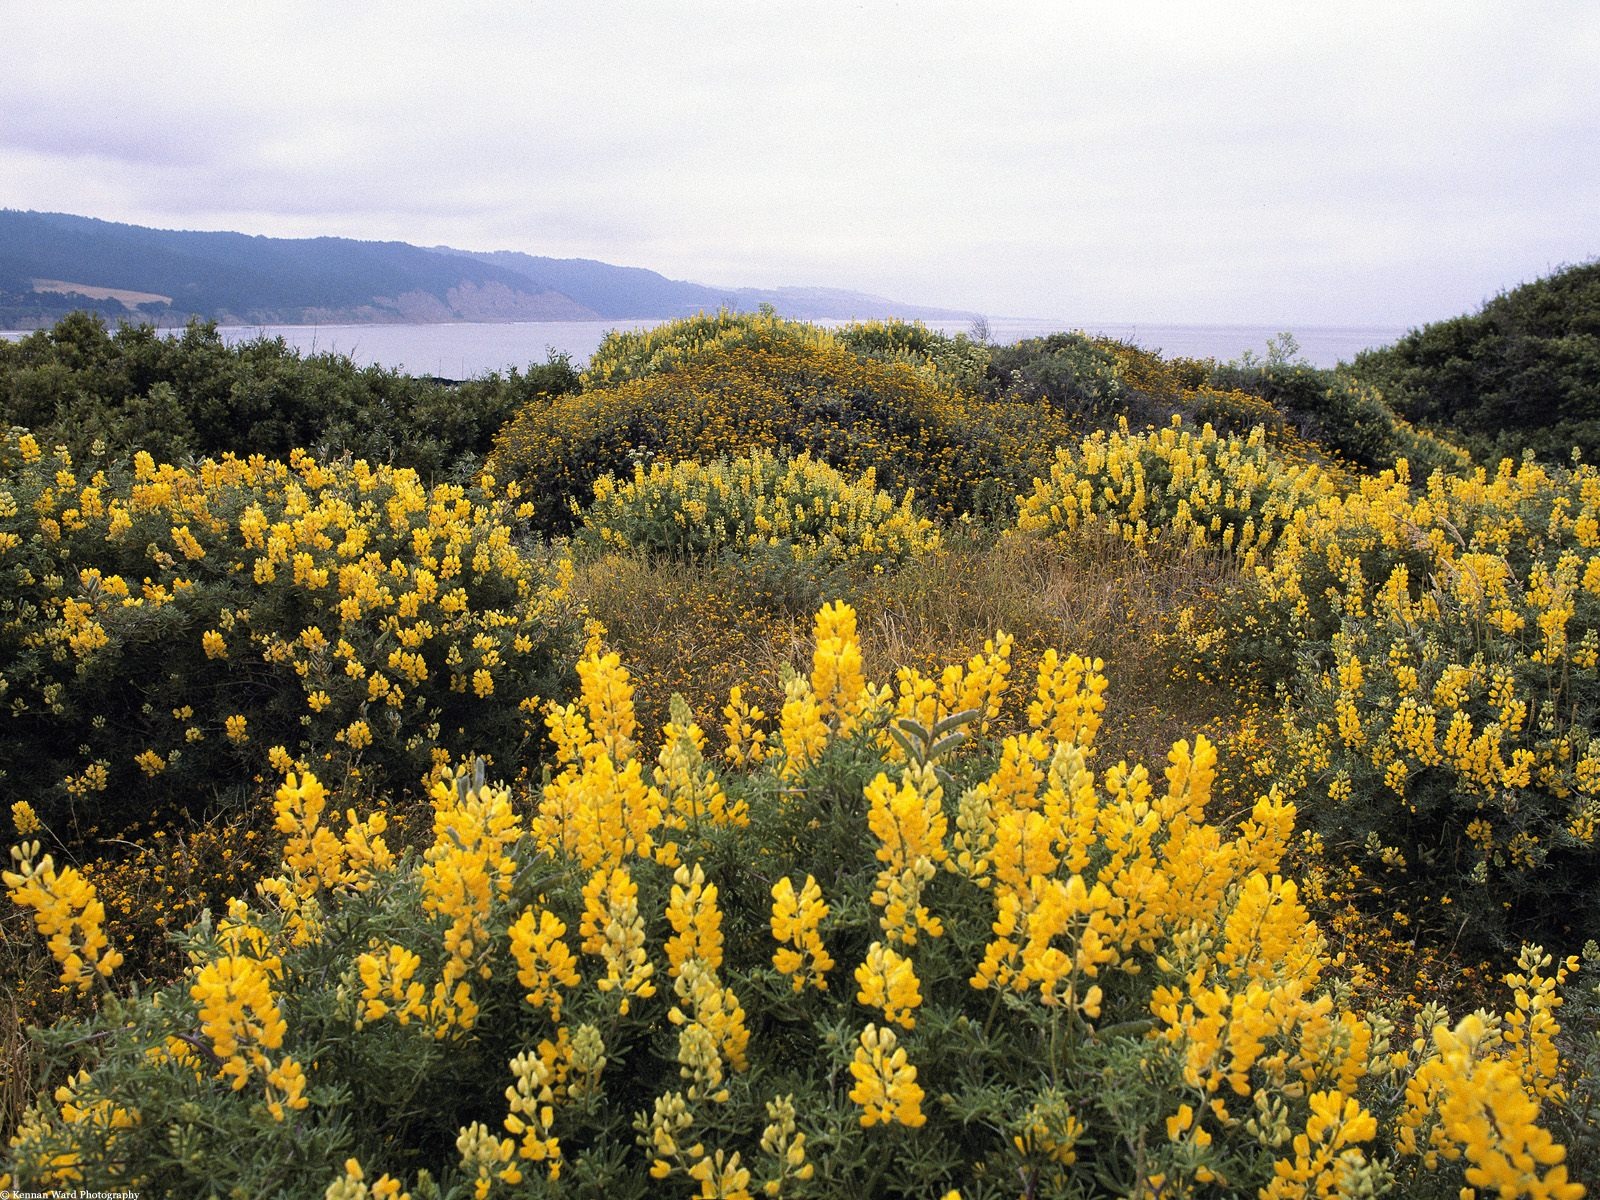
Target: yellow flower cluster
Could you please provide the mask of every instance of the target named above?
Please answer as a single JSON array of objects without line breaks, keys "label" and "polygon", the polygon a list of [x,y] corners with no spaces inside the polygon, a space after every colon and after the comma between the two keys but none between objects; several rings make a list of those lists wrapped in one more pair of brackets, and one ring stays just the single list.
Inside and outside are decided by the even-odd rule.
[{"label": "yellow flower cluster", "polygon": [[94,1182],[127,1183],[131,1175],[121,1157],[125,1152],[121,1135],[141,1124],[142,1116],[137,1108],[121,1105],[102,1093],[90,1071],[80,1069],[52,1092],[60,1119],[81,1136],[91,1136],[107,1161],[89,1164],[73,1142],[61,1136],[61,1129],[37,1103],[28,1105],[12,1134],[9,1145],[16,1176],[0,1172],[0,1188],[11,1188],[17,1182],[55,1188]]},{"label": "yellow flower cluster", "polygon": [[700,558],[727,551],[741,555],[774,553],[791,564],[857,564],[878,572],[939,545],[939,534],[933,523],[915,513],[909,491],[898,501],[876,487],[876,471],[870,466],[854,481],[806,454],[782,460],[765,449],[746,457],[715,460],[705,465],[691,461],[636,466],[632,480],[620,484],[609,475],[595,481],[593,502],[584,510],[580,537],[606,549]]},{"label": "yellow flower cluster", "polygon": [[851,735],[857,729],[876,720],[889,707],[889,690],[868,684],[862,676],[855,610],[842,602],[833,602],[820,609],[815,620],[811,676],[793,674],[785,680],[785,700],[780,712],[776,746],[752,725],[762,714],[744,705],[739,688],[732,689],[726,710],[731,760],[756,762],[776,754],[785,778],[798,779],[805,769],[818,760],[831,741]]},{"label": "yellow flower cluster", "polygon": [[937,938],[943,935],[943,925],[922,903],[922,893],[948,855],[944,846],[948,823],[942,807],[943,789],[934,766],[930,762],[906,767],[897,784],[881,771],[867,787],[868,827],[879,843],[874,853],[881,865],[870,900],[883,910],[878,923],[890,941],[915,946],[920,931]]},{"label": "yellow flower cluster", "polygon": [[442,939],[447,958],[430,1002],[429,1015],[435,1037],[460,1036],[473,1027],[479,1009],[471,994],[471,977],[490,979],[492,971],[488,964],[493,948],[489,922],[492,912],[509,897],[516,864],[508,851],[522,833],[507,788],[488,786],[480,775],[459,767],[452,775],[435,783],[431,793],[434,809],[434,839],[419,871],[423,911],[448,922]]},{"label": "yellow flower cluster", "polygon": [[268,967],[259,960],[243,955],[224,955],[202,965],[189,992],[198,1006],[202,1035],[209,1041],[212,1053],[220,1062],[217,1077],[231,1080],[231,1089],[241,1090],[258,1074],[264,1078],[268,1111],[277,1122],[285,1120],[288,1112],[306,1108],[304,1069],[288,1054],[273,1062],[266,1052],[281,1049],[288,1028],[272,991]]},{"label": "yellow flower cluster", "polygon": [[[1459,902],[1483,895],[1484,884],[1529,899],[1547,890],[1571,900],[1573,881],[1548,878],[1564,857],[1593,860],[1600,758],[1587,705],[1600,662],[1600,472],[1587,465],[1566,471],[1529,462],[1455,477],[1438,472],[1415,487],[1404,463],[1296,516],[1272,560],[1255,572],[1266,624],[1276,623],[1280,638],[1319,650],[1284,714],[1283,754],[1274,765],[1275,777],[1306,811],[1366,849],[1366,866],[1398,891]],[[1407,867],[1442,858],[1461,863],[1460,869],[1406,881]],[[1495,903],[1484,903],[1474,916],[1498,922]]]},{"label": "yellow flower cluster", "polygon": [[528,990],[524,998],[530,1005],[548,1010],[552,1021],[559,1025],[563,1006],[562,989],[576,988],[581,981],[577,968],[577,960],[564,940],[567,929],[566,924],[550,911],[528,908],[508,928],[512,953],[518,967],[518,979]]},{"label": "yellow flower cluster", "polygon": [[594,983],[603,992],[618,992],[620,999],[618,1011],[622,1016],[628,1014],[631,997],[647,998],[655,994],[655,986],[651,981],[654,971],[645,948],[645,925],[638,905],[637,888],[626,867],[598,869],[583,889],[584,908],[580,929],[583,952],[601,957],[605,965],[605,975]]},{"label": "yellow flower cluster", "polygon": [[378,782],[411,786],[435,747],[509,753],[527,732],[515,710],[550,668],[550,648],[574,623],[566,591],[571,565],[513,543],[507,501],[498,493],[443,484],[429,488],[411,472],[357,462],[322,464],[298,451],[287,462],[226,458],[182,467],[155,463],[146,453],[80,470],[61,452],[6,474],[3,525],[21,540],[0,542],[0,580],[23,602],[0,614],[0,637],[24,652],[4,669],[3,687],[23,741],[43,748],[24,761],[0,746],[0,769],[41,796],[57,793],[151,796],[164,806],[208,796],[215,778],[261,771],[274,747],[304,768],[344,746]]},{"label": "yellow flower cluster", "polygon": [[873,942],[864,961],[856,970],[855,977],[860,987],[857,997],[858,1004],[882,1009],[886,1021],[911,1029],[916,1025],[915,1009],[923,1002],[920,987],[912,962],[881,942]]},{"label": "yellow flower cluster", "polygon": [[412,1020],[426,1018],[425,989],[421,982],[413,979],[422,962],[417,955],[396,944],[390,944],[381,954],[363,953],[357,958],[357,972],[362,984],[362,1006],[356,1020],[356,1029],[393,1013],[398,1024],[405,1026]]},{"label": "yellow flower cluster", "polygon": [[[406,1111],[437,1145],[456,1139],[457,1161],[446,1167],[460,1194],[581,1186],[591,1170],[668,1179],[702,1195],[774,1195],[814,1177],[805,1127],[826,1132],[828,1186],[873,1194],[881,1163],[906,1174],[905,1191],[1013,1180],[1036,1196],[1074,1187],[1087,1146],[1123,1192],[1147,1195],[1582,1194],[1553,1119],[1586,1086],[1565,1058],[1570,1036],[1556,1018],[1576,964],[1527,949],[1507,981],[1512,1007],[1454,1023],[1425,1009],[1409,1051],[1391,1047],[1395,1025],[1380,1011],[1363,1011],[1310,913],[1298,882],[1284,875],[1297,812],[1279,790],[1217,822],[1218,752],[1206,737],[1177,743],[1162,774],[1120,761],[1099,771],[1100,666],[1055,656],[1037,678],[1031,705],[1006,705],[1001,642],[931,690],[915,689],[905,714],[863,678],[852,613],[835,605],[819,618],[813,669],[796,688],[830,745],[853,720],[836,756],[788,778],[781,756],[740,778],[720,777],[690,751],[693,725],[680,710],[662,748],[678,747],[651,789],[630,684],[613,655],[587,657],[576,704],[546,712],[559,759],[537,798],[571,796],[584,778],[616,780],[631,771],[654,811],[580,819],[571,806],[540,805],[533,834],[482,773],[440,770],[434,791],[433,843],[422,854],[370,867],[366,891],[350,885],[347,846],[323,824],[330,803],[313,776],[287,779],[274,810],[285,840],[277,913],[234,905],[183,942],[194,957],[184,988],[130,997],[107,1018],[106,1058],[58,1107],[28,1114],[7,1158],[90,1178],[111,1136],[123,1149],[154,1134],[137,1123],[130,1095],[194,1105],[229,1136],[256,1133],[286,1171],[329,1128],[355,1137],[321,1155],[316,1187],[347,1197],[400,1196],[401,1182],[369,1183],[359,1158],[330,1187],[326,1167],[354,1150],[411,1155],[392,1119]],[[449,1109],[424,1126],[415,1093],[390,1098],[390,1080],[459,1081],[463,1070],[505,1070],[503,1129]],[[674,787],[713,788],[752,805],[747,825],[710,821],[669,858],[660,853]],[[838,911],[827,934],[850,948],[855,987],[826,987],[834,965],[823,939],[830,912],[811,866],[820,846]],[[990,752],[965,739],[992,708],[1027,715]],[[627,1166],[616,1105],[630,1102],[642,1155]],[[295,1119],[315,1078],[328,1120]],[[137,1151],[124,1154],[131,1175],[147,1168]]]},{"label": "yellow flower cluster", "polygon": [[[562,770],[543,790],[532,829],[540,849],[574,859],[586,872],[618,865],[631,856],[661,854],[663,861],[674,861],[676,852],[659,846],[657,840],[667,802],[654,785],[646,782],[640,761],[634,756],[636,727],[630,678],[616,653],[592,654],[579,663],[581,699],[565,706],[552,706],[546,721]],[[683,781],[692,788],[704,788],[704,779]]]},{"label": "yellow flower cluster", "polygon": [[[0,874],[14,903],[32,911],[35,925],[61,969],[61,982],[86,992],[96,978],[107,979],[123,961],[123,955],[111,946],[104,929],[105,908],[91,884],[75,867],[56,868],[52,855],[39,856],[40,845],[36,840],[11,848],[14,869]],[[15,818],[19,828],[28,822],[25,817]]]},{"label": "yellow flower cluster", "polygon": [[861,1034],[849,1069],[855,1081],[849,1098],[863,1109],[860,1119],[861,1126],[869,1128],[877,1123],[896,1123],[913,1128],[920,1127],[927,1120],[920,1106],[925,1094],[917,1082],[917,1069],[909,1061],[892,1030],[869,1024]]},{"label": "yellow flower cluster", "polygon": [[790,877],[780,878],[771,889],[773,900],[770,923],[772,937],[779,945],[772,955],[773,965],[782,973],[790,977],[792,990],[798,995],[809,985],[821,991],[827,991],[827,973],[835,964],[820,936],[820,924],[829,915],[830,908],[823,900],[820,887],[814,877],[808,874],[798,894]]},{"label": "yellow flower cluster", "polygon": [[1139,548],[1216,549],[1235,554],[1247,564],[1258,560],[1297,513],[1334,490],[1331,480],[1317,467],[1292,465],[1268,441],[1260,425],[1245,438],[1219,435],[1208,423],[1198,434],[1175,418],[1167,428],[1131,434],[1124,420],[1116,433],[1097,432],[1073,448],[1058,449],[1047,479],[1036,479],[1031,494],[1019,497],[1018,530],[1070,540],[1085,530],[1102,530]]}]

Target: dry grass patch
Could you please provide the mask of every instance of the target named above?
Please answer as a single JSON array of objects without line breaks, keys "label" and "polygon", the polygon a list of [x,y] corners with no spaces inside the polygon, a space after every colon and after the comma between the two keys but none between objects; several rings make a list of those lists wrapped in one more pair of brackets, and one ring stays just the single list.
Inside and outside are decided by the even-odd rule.
[{"label": "dry grass patch", "polygon": [[[1228,718],[1236,698],[1220,689],[1173,679],[1171,658],[1157,636],[1172,612],[1234,582],[1234,568],[1209,556],[1139,556],[1114,541],[1083,542],[1071,549],[1019,536],[988,543],[955,544],[918,558],[893,572],[867,578],[839,596],[856,607],[866,673],[870,679],[890,680],[902,665],[928,672],[978,653],[999,628],[1015,636],[1011,717],[1019,720],[1045,648],[1103,658],[1111,684],[1102,742],[1107,756],[1161,762],[1172,742]],[[721,708],[735,683],[773,717],[781,705],[783,666],[803,667],[810,660],[812,611],[792,612],[735,567],[611,555],[580,566],[576,590],[606,629],[605,643],[621,654],[637,684],[636,705],[641,725],[651,736],[660,731],[673,691],[688,698],[713,747],[720,749]]]}]

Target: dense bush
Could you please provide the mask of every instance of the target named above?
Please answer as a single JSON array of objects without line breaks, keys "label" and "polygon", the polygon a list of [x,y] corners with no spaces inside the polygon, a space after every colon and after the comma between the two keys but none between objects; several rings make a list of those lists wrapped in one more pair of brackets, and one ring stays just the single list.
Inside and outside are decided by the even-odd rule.
[{"label": "dense bush", "polygon": [[1217,404],[1217,397],[1231,392],[1253,395],[1271,405],[1304,441],[1352,465],[1367,470],[1383,470],[1405,457],[1420,474],[1438,468],[1465,469],[1470,457],[1453,442],[1412,425],[1399,417],[1380,391],[1345,372],[1319,369],[1281,354],[1215,368],[1208,382],[1208,403]]},{"label": "dense bush", "polygon": [[620,383],[680,367],[706,352],[744,348],[781,352],[796,352],[839,345],[829,331],[819,326],[778,316],[770,306],[754,314],[722,309],[714,314],[702,313],[639,330],[614,330],[608,333],[590,359],[581,379],[585,390]]},{"label": "dense bush", "polygon": [[520,482],[529,495],[537,527],[562,532],[572,524],[572,503],[589,504],[595,479],[608,474],[626,477],[639,462],[705,460],[766,448],[811,456],[853,476],[875,468],[877,485],[897,495],[912,488],[936,515],[1009,515],[1014,495],[1048,464],[1051,448],[1068,439],[1067,424],[1052,410],[985,401],[950,390],[928,371],[903,363],[863,359],[817,330],[817,337],[791,338],[780,321],[760,327],[745,322],[734,344],[697,348],[667,337],[648,374],[527,406],[498,434],[487,468],[498,479]]},{"label": "dense bush", "polygon": [[1393,346],[1360,354],[1351,368],[1356,377],[1378,388],[1402,412],[1420,424],[1466,441],[1484,461],[1529,450],[1564,462],[1575,445],[1591,458],[1600,452],[1600,261],[1565,269],[1495,297],[1477,313],[1427,325],[1411,332]]},{"label": "dense bush", "polygon": [[[20,1123],[0,1185],[120,1185],[165,1194],[384,1196],[703,1195],[978,1197],[1193,1194],[1461,1196],[1463,1188],[1577,1200],[1551,1126],[1569,1111],[1558,1008],[1577,963],[1524,951],[1504,1015],[1425,1009],[1412,1043],[1384,1015],[1348,1005],[1324,940],[1279,869],[1294,809],[1268,798],[1231,831],[1209,822],[1215,754],[1204,740],[1174,746],[1161,785],[1140,766],[1091,771],[1104,682],[1095,663],[1053,656],[1041,666],[1026,724],[989,752],[977,746],[1007,690],[1007,642],[934,680],[907,671],[891,691],[864,681],[849,609],[819,613],[811,673],[794,678],[775,728],[731,701],[734,773],[703,759],[700,732],[680,714],[653,757],[638,745],[628,677],[614,655],[584,661],[582,700],[548,714],[561,765],[520,818],[510,793],[461,772],[435,787],[433,845],[396,862],[361,817],[336,817],[316,779],[290,776],[276,796],[283,866],[261,895],[187,931],[192,966],[181,985],[108,998],[102,1016],[40,1034],[58,1085]],[[57,957],[90,988],[116,967],[84,975],[71,958],[104,934],[81,879],[23,847],[5,883],[46,924],[68,923]]]},{"label": "dense bush", "polygon": [[706,560],[729,556],[782,596],[805,599],[814,608],[822,589],[856,574],[881,572],[938,545],[939,536],[931,521],[915,512],[909,492],[899,500],[876,488],[871,467],[853,483],[831,467],[804,456],[784,460],[760,449],[752,456],[702,465],[693,461],[636,467],[632,480],[619,484],[608,475],[595,482],[595,499],[585,511],[575,541],[593,551],[613,550],[662,557]]},{"label": "dense bush", "polygon": [[1125,415],[1132,390],[1123,375],[1122,366],[1108,341],[1077,333],[1058,333],[992,349],[985,387],[989,395],[1013,403],[1049,406],[1082,430],[1111,422]]},{"label": "dense bush", "polygon": [[841,325],[833,334],[839,342],[859,355],[891,361],[902,361],[928,368],[951,386],[971,394],[979,394],[988,371],[992,352],[989,347],[962,334],[948,335],[931,329],[919,322],[884,320]]},{"label": "dense bush", "polygon": [[76,463],[63,452],[44,454],[31,434],[13,432],[0,447],[0,700],[8,714],[0,767],[6,789],[81,830],[109,818],[203,808],[223,793],[248,792],[251,779],[295,765],[327,771],[329,754],[381,789],[412,787],[438,760],[472,746],[510,773],[528,736],[521,700],[554,690],[574,629],[563,569],[552,554],[526,552],[512,542],[508,501],[474,487],[423,486],[413,473],[357,462],[322,465],[310,458],[203,461],[190,469],[157,464],[146,454]]},{"label": "dense bush", "polygon": [[29,426],[44,446],[64,445],[81,460],[96,443],[117,452],[145,451],[164,462],[228,453],[282,458],[302,447],[328,459],[343,454],[416,470],[425,477],[470,474],[487,451],[494,433],[517,409],[541,395],[575,390],[578,376],[564,355],[553,354],[544,365],[456,384],[356,364],[333,353],[302,356],[278,338],[262,338],[228,347],[211,324],[192,323],[179,337],[169,337],[148,325],[122,326],[112,334],[98,317],[76,312],[49,329],[15,342],[0,340],[0,426]]}]

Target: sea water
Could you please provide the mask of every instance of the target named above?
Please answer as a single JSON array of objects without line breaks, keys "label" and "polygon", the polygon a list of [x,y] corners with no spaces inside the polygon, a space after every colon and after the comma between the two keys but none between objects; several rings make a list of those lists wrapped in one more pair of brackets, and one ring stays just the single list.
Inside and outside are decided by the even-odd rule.
[{"label": "sea water", "polygon": [[[220,326],[221,338],[229,345],[262,337],[279,338],[304,354],[331,353],[345,355],[361,365],[376,365],[413,374],[461,380],[544,362],[551,351],[565,353],[581,366],[612,329],[643,329],[662,323],[658,320],[485,323]],[[1390,344],[1407,331],[1391,327],[1180,325],[1078,322],[1067,319],[990,318],[986,323],[990,340],[1001,345],[1058,331],[1077,330],[1115,338],[1170,357],[1212,358],[1224,363],[1248,353],[1264,357],[1268,341],[1283,331],[1294,335],[1301,357],[1321,368],[1352,360],[1361,350]],[[924,322],[946,333],[973,333],[970,322],[957,320]],[[842,321],[822,320],[817,325],[839,325]],[[9,339],[26,335],[0,332]]]}]

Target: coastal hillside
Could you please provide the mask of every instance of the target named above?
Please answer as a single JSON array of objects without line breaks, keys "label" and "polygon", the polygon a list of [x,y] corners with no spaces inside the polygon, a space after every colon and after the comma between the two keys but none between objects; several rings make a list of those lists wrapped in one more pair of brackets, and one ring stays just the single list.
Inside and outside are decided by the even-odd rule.
[{"label": "coastal hillside", "polygon": [[284,239],[235,233],[162,230],[66,214],[0,210],[0,328],[45,328],[74,310],[90,310],[112,320],[133,318],[163,324],[181,324],[193,317],[225,324],[289,324],[632,319],[687,315],[703,310],[753,311],[766,302],[788,315],[810,319],[887,316],[962,318],[968,314],[925,308],[843,290],[798,288],[760,289],[720,288],[668,279],[652,271],[585,260],[544,258],[509,252],[484,253],[337,238]]}]

